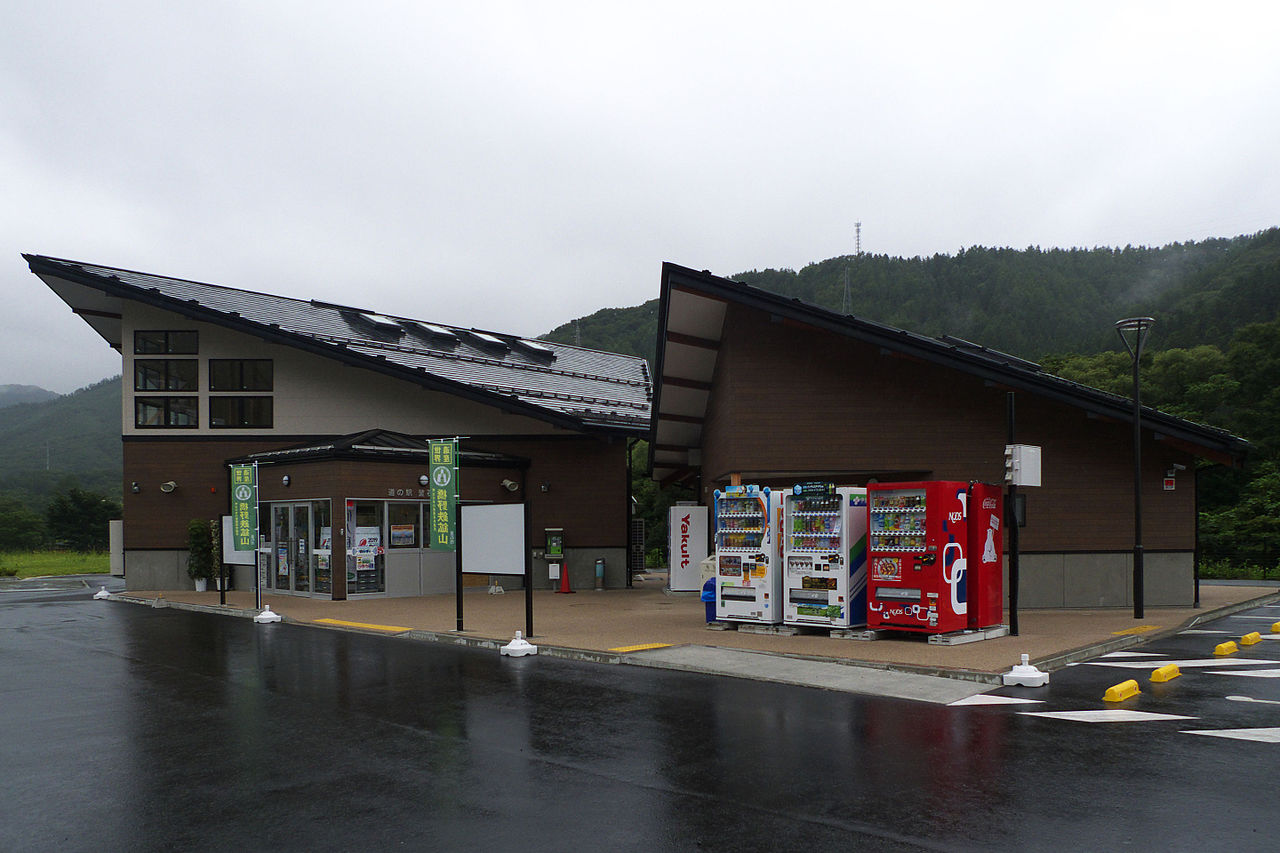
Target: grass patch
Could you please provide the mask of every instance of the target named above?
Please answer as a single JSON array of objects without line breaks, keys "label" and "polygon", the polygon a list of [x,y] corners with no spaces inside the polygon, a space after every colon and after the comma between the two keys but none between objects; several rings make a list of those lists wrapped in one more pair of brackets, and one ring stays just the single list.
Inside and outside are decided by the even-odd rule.
[{"label": "grass patch", "polygon": [[107,552],[85,553],[65,551],[0,552],[0,575],[21,578],[98,573],[107,574],[110,569],[110,556]]},{"label": "grass patch", "polygon": [[1280,569],[1263,567],[1256,565],[1236,565],[1224,560],[1202,560],[1200,566],[1200,578],[1205,579],[1273,580],[1280,579]]}]

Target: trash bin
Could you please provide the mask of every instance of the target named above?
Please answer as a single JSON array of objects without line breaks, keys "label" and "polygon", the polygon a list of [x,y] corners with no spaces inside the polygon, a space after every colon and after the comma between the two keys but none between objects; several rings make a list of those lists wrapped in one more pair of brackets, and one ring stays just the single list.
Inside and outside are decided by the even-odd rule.
[{"label": "trash bin", "polygon": [[713,577],[707,580],[702,587],[701,598],[705,605],[706,623],[716,622],[716,598],[715,585],[716,579]]}]

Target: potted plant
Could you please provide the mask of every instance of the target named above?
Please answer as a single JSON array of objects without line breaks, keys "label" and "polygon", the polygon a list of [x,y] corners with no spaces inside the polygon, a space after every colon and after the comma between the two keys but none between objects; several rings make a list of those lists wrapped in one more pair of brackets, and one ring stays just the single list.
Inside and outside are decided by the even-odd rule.
[{"label": "potted plant", "polygon": [[194,580],[196,591],[201,592],[206,591],[209,579],[214,576],[217,566],[217,549],[211,533],[212,525],[210,521],[199,519],[192,519],[187,525],[188,541],[187,573]]}]

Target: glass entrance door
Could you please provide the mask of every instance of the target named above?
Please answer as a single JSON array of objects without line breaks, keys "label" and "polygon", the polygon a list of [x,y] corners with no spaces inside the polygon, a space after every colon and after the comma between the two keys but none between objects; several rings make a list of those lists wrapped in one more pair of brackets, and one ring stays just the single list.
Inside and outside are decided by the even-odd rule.
[{"label": "glass entrance door", "polygon": [[269,588],[282,592],[310,592],[312,588],[311,563],[311,508],[309,504],[276,504],[272,506],[272,530],[273,534],[272,569],[269,578]]}]

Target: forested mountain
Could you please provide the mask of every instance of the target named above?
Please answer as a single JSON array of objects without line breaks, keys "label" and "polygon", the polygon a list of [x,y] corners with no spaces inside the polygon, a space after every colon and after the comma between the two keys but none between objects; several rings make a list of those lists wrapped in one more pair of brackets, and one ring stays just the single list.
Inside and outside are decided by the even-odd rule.
[{"label": "forested mountain", "polygon": [[121,379],[115,377],[45,402],[28,403],[0,408],[0,493],[21,497],[42,507],[54,492],[74,485],[118,499],[121,493],[122,446],[120,424],[121,400]]},{"label": "forested mountain", "polygon": [[[929,335],[952,335],[1033,360],[1055,353],[1093,353],[1120,347],[1112,324],[1123,316],[1152,315],[1159,322],[1149,344],[1155,349],[1211,344],[1225,349],[1234,331],[1246,323],[1275,319],[1280,308],[1280,229],[1271,229],[1252,235],[1151,248],[1141,247],[1078,249],[964,249],[953,255],[901,258],[878,255],[841,256],[809,265],[800,270],[754,270],[729,276],[737,281],[837,311]],[[544,336],[548,339],[653,358],[656,333],[656,299],[633,308],[604,310],[561,326]]]},{"label": "forested mountain", "polygon": [[14,385],[0,385],[0,408],[4,408],[25,403],[43,402],[56,398],[60,395],[36,386],[26,385]]}]

